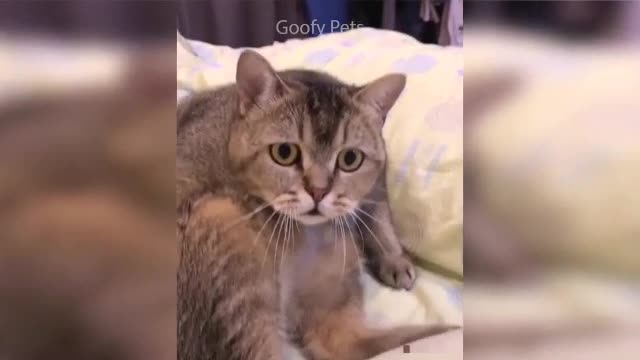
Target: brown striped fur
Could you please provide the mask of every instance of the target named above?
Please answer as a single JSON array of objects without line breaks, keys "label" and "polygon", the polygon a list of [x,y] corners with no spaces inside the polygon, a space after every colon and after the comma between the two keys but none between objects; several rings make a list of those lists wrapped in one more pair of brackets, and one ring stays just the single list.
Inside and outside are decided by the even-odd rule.
[{"label": "brown striped fur", "polygon": [[290,334],[309,360],[355,360],[366,359],[425,337],[442,333],[455,328],[443,325],[427,326],[402,326],[391,328],[374,328],[365,320],[363,292],[361,277],[362,248],[357,235],[358,231],[353,224],[342,223],[334,228],[314,229],[310,231],[326,231],[321,235],[325,240],[306,243],[298,252],[292,261],[288,275],[292,277],[288,304],[286,311]]},{"label": "brown striped fur", "polygon": [[[404,76],[391,74],[363,87],[347,85],[324,73],[301,70],[292,70],[276,73],[259,54],[246,50],[239,59],[236,84],[203,92],[186,100],[178,109],[177,172],[177,201],[182,248],[179,281],[179,360],[211,359],[279,359],[286,355],[291,342],[303,351],[308,359],[361,359],[426,335],[443,330],[423,327],[378,331],[365,327],[362,305],[359,259],[364,257],[370,271],[389,287],[410,289],[415,281],[415,272],[395,234],[386,198],[384,175],[386,156],[381,131],[385,116],[404,87]],[[336,237],[325,232],[334,229],[329,221],[315,226],[303,220],[307,213],[299,209],[311,196],[304,190],[309,182],[329,187],[336,200],[332,205],[333,221],[350,221],[354,244],[364,246],[364,252],[347,254],[347,238],[341,240],[339,258],[345,262],[346,275],[329,272],[336,260],[314,247]],[[358,171],[346,173],[334,169],[336,149],[346,145],[359,147],[367,156]],[[288,167],[277,165],[268,154],[268,145],[281,142],[297,143],[302,154],[301,163]],[[307,232],[312,228],[323,233],[317,240]]]},{"label": "brown striped fur", "polygon": [[178,339],[179,359],[225,359],[234,360],[255,359],[274,360],[283,358],[283,344],[279,332],[279,303],[277,278],[271,256],[267,256],[264,241],[258,241],[255,245],[250,241],[254,239],[256,231],[249,226],[237,226],[231,231],[223,232],[224,226],[242,217],[243,213],[230,199],[205,196],[197,201],[189,211],[184,213],[186,226],[181,239],[181,257],[178,275]]},{"label": "brown striped fur", "polygon": [[178,260],[174,232],[173,191],[174,147],[175,73],[175,48],[154,49],[146,47],[131,55],[130,73],[123,74],[122,80],[103,88],[55,88],[46,93],[31,94],[0,104],[0,358],[14,360],[55,359],[74,360],[174,360],[176,352],[176,271]]}]

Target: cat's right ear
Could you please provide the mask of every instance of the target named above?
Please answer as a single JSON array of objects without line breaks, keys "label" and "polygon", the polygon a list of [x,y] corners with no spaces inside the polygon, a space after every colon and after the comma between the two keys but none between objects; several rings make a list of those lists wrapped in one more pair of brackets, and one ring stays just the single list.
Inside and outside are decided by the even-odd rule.
[{"label": "cat's right ear", "polygon": [[389,74],[378,79],[362,87],[355,95],[356,100],[364,104],[369,106],[377,112],[381,119],[385,119],[388,113],[393,106],[405,87],[406,81],[406,76],[402,74]]},{"label": "cat's right ear", "polygon": [[250,108],[255,106],[260,107],[264,105],[274,98],[283,94],[286,88],[283,82],[265,58],[256,52],[251,50],[244,50],[238,59],[236,75],[236,81],[239,94],[239,110],[243,116]]}]

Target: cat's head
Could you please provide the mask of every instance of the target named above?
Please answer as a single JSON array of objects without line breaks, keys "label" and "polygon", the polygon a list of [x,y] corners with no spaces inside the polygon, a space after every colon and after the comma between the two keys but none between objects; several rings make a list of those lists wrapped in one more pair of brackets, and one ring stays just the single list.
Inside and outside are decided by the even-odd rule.
[{"label": "cat's head", "polygon": [[244,51],[239,58],[236,77],[238,96],[238,118],[233,125],[229,148],[231,166],[253,196],[257,196],[270,204],[277,211],[296,218],[306,224],[317,224],[352,212],[373,189],[384,171],[386,158],[382,129],[387,114],[403,90],[406,81],[404,75],[389,74],[361,87],[345,85],[325,74],[303,71],[291,71],[278,74],[263,57],[252,51]]}]

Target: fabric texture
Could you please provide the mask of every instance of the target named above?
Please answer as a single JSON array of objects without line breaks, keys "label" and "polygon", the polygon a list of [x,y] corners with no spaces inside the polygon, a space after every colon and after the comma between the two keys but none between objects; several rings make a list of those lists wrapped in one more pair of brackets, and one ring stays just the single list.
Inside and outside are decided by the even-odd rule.
[{"label": "fabric texture", "polygon": [[[547,37],[492,28],[475,30],[465,50],[465,66],[478,78],[498,74],[513,74],[521,84],[503,102],[479,118],[478,131],[471,142],[478,165],[475,180],[482,184],[488,210],[503,224],[509,224],[513,242],[527,248],[541,260],[563,266],[546,270],[534,277],[505,286],[482,283],[469,284],[465,287],[466,335],[471,338],[523,332],[535,333],[550,332],[549,341],[560,345],[560,337],[576,329],[604,327],[608,329],[631,327],[623,331],[631,335],[640,324],[640,317],[635,309],[640,299],[640,263],[638,257],[640,246],[637,236],[640,195],[636,188],[640,182],[640,128],[637,86],[640,82],[640,69],[637,64],[640,53],[632,48],[602,44],[599,50],[593,44],[571,46]],[[570,344],[567,349],[575,353],[576,345]],[[595,344],[599,344],[603,337],[597,334]]]},{"label": "fabric texture", "polygon": [[[632,52],[627,48],[612,48],[597,52],[589,47],[568,47],[539,37],[503,32],[499,37],[494,29],[488,32],[476,31],[473,47],[465,48],[465,62],[476,73],[510,72],[516,75],[522,84],[519,90],[513,92],[506,103],[485,115],[473,144],[483,170],[478,172],[492,211],[508,223],[523,225],[512,230],[526,237],[528,229],[537,229],[537,239],[528,244],[536,254],[547,259],[640,277],[640,264],[637,260],[640,246],[637,235],[640,192],[632,191],[640,182],[640,146],[638,140],[640,125],[637,115],[640,111],[636,89],[640,79],[640,72],[636,66],[638,51]],[[510,199],[519,199],[517,207]],[[547,110],[551,103],[554,112]]]}]

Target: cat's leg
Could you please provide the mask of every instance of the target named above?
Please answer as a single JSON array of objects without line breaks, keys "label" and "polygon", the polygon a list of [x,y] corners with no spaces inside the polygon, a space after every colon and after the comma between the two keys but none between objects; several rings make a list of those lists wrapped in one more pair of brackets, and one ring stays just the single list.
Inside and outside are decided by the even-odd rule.
[{"label": "cat's leg", "polygon": [[257,233],[249,226],[234,226],[233,231],[221,231],[225,225],[242,217],[244,213],[229,200],[205,196],[188,209],[182,209],[190,212],[180,233],[180,262],[178,272],[178,360],[216,359],[255,360],[283,360],[288,344],[281,334],[280,327],[279,292],[270,257],[266,257],[266,266],[262,267],[265,251],[262,242],[254,243]]},{"label": "cat's leg", "polygon": [[365,254],[369,270],[382,283],[393,288],[409,290],[413,287],[416,279],[416,271],[414,266],[396,234],[391,218],[390,210],[386,201],[361,209],[367,214],[359,214],[358,225],[359,236],[362,236],[365,249]]},{"label": "cat's leg", "polygon": [[314,321],[308,323],[304,337],[304,348],[310,359],[317,360],[364,360],[415,341],[461,328],[456,326],[438,324],[398,326],[384,329],[370,327],[365,320],[362,311],[362,305],[358,299],[352,297],[347,304],[316,313]]}]

